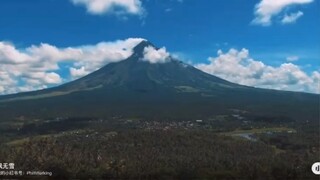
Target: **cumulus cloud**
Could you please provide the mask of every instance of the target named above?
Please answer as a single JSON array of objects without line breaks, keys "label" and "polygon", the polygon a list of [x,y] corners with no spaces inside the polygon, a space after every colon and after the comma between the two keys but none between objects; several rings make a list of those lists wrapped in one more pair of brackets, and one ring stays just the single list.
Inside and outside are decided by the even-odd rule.
[{"label": "cumulus cloud", "polygon": [[295,13],[292,13],[289,15],[286,14],[281,21],[284,25],[285,24],[295,23],[297,20],[298,19],[302,16],[303,16],[303,12],[299,11]]},{"label": "cumulus cloud", "polygon": [[60,75],[54,72],[49,72],[51,73],[43,73],[44,77],[42,78],[44,81],[44,83],[49,84],[57,84],[62,83],[62,79],[61,79]]},{"label": "cumulus cloud", "polygon": [[[87,45],[71,47],[58,47],[44,43],[24,48],[17,48],[14,44],[0,41],[0,94],[7,94],[46,88],[81,77],[98,69],[111,62],[118,62],[127,58],[133,53],[132,51],[135,46],[145,39],[138,38],[129,38],[129,39],[110,42],[102,42],[92,45]],[[313,92],[320,93],[319,83],[320,79],[320,74],[317,70],[308,75],[298,66],[289,62],[276,67],[267,65],[260,61],[251,58],[247,49],[237,50],[231,48],[228,52],[218,51],[217,57],[209,57],[209,64],[197,64],[196,67],[206,72],[234,82],[246,85],[267,88],[287,90]],[[164,47],[159,49],[149,46],[144,49],[144,56],[140,61],[147,61],[151,63],[164,63],[170,61],[170,55]],[[300,57],[290,56],[286,60],[291,61],[297,60]],[[69,64],[66,68],[61,65],[65,63]],[[66,72],[69,72],[68,76],[62,75]]]},{"label": "cumulus cloud", "polygon": [[249,51],[246,49],[238,50],[234,49],[230,49],[226,54],[220,50],[218,52],[218,56],[209,58],[210,64],[200,64],[194,65],[199,69],[210,74],[212,74],[233,82],[245,85],[259,87],[264,88],[284,90],[299,91],[311,92],[316,93],[320,93],[319,86],[320,75],[319,72],[315,71],[310,75],[306,73],[298,66],[291,63],[286,63],[282,64],[278,67],[269,66],[260,61],[252,59],[249,55]]},{"label": "cumulus cloud", "polygon": [[[313,2],[313,0],[261,0],[261,2],[256,5],[255,8],[255,16],[256,16],[252,23],[265,26],[268,26],[272,24],[272,21],[275,16],[277,16],[287,8],[294,5],[300,5],[307,4]],[[287,24],[285,23],[290,23],[295,22],[298,18],[302,16],[304,14],[300,11],[289,15],[285,15],[282,19],[282,23]]]},{"label": "cumulus cloud", "polygon": [[15,47],[11,44],[7,42],[0,42],[0,61],[1,63],[10,64],[16,64],[25,62],[29,57],[25,54],[20,53],[19,51],[15,49]]},{"label": "cumulus cloud", "polygon": [[88,13],[96,15],[103,14],[111,13],[112,14],[120,14],[120,15],[124,14],[141,15],[143,12],[142,4],[140,0],[71,0],[72,3],[76,5],[81,5],[86,7]]},{"label": "cumulus cloud", "polygon": [[49,44],[43,43],[37,46],[35,45],[20,49],[14,46],[13,44],[5,42],[0,42],[0,94],[7,94],[40,89],[53,85],[59,84],[63,82],[63,78],[57,72],[61,70],[60,63],[69,62],[73,66],[68,68],[72,79],[81,77],[91,72],[96,70],[106,64],[123,60],[129,57],[132,53],[133,48],[144,39],[138,38],[130,38],[125,40],[120,40],[112,42],[103,42],[93,45],[88,45],[73,47],[60,48]]},{"label": "cumulus cloud", "polygon": [[90,72],[86,70],[84,66],[80,67],[82,68],[78,68],[78,69],[73,67],[69,68],[70,73],[72,77],[76,78],[84,76],[90,73]]},{"label": "cumulus cloud", "polygon": [[165,63],[169,61],[170,60],[169,58],[170,54],[167,52],[165,47],[158,49],[158,50],[151,46],[149,46],[144,48],[144,58],[143,56],[142,61],[147,61],[154,64],[155,63]]}]

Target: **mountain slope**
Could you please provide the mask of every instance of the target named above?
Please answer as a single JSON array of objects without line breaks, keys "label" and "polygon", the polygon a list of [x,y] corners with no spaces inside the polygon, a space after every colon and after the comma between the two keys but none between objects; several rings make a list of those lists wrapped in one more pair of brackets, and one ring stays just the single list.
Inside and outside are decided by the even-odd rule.
[{"label": "mountain slope", "polygon": [[271,90],[261,89],[244,86],[229,82],[220,78],[210,75],[170,57],[169,62],[153,64],[142,60],[145,47],[153,46],[149,41],[143,41],[133,49],[133,54],[128,58],[120,62],[109,64],[94,72],[84,77],[69,83],[54,88],[38,91],[5,96],[0,97],[0,116],[6,119],[15,118],[21,116],[32,118],[43,118],[63,116],[72,117],[77,116],[84,117],[110,117],[119,115],[127,117],[164,118],[170,119],[181,118],[204,118],[220,114],[230,113],[230,109],[238,109],[259,115],[282,116],[298,119],[304,118],[312,120],[316,120],[319,115],[319,95]]}]

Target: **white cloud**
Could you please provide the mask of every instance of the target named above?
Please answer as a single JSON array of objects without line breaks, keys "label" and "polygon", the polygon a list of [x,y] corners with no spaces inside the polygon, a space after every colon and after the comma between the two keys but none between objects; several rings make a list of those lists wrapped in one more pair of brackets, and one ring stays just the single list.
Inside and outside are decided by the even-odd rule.
[{"label": "white cloud", "polygon": [[167,52],[165,47],[158,49],[158,50],[151,46],[149,46],[144,48],[144,57],[142,59],[143,61],[147,61],[151,63],[164,63],[169,61],[169,56],[171,55]]},{"label": "white cloud", "polygon": [[[88,45],[72,47],[58,47],[44,43],[37,46],[33,45],[25,48],[18,48],[14,45],[10,43],[0,41],[0,94],[6,94],[41,89],[60,84],[73,79],[81,77],[98,69],[111,62],[117,62],[125,59],[132,55],[132,49],[144,39],[138,38],[131,38],[124,40],[120,40],[112,42],[103,42],[93,45]],[[231,49],[226,53],[220,50],[218,52],[218,56],[209,58],[210,64],[199,64],[195,66],[204,71],[218,76],[233,82],[257,87],[298,91],[319,92],[320,73],[316,70],[310,74],[305,73],[300,67],[291,63],[285,63],[277,67],[267,65],[260,61],[250,58],[248,49],[237,50]],[[152,63],[164,63],[170,61],[170,55],[165,48],[156,49],[150,46],[144,49],[144,57],[140,60]],[[62,72],[69,72],[71,78],[63,77],[59,74],[62,68],[61,63],[69,63]],[[300,57],[290,56],[286,59],[292,61]]]},{"label": "white cloud", "polygon": [[78,68],[78,69],[73,67],[69,68],[70,73],[72,77],[76,78],[84,76],[90,73],[90,72],[86,70],[84,66],[80,67],[82,68]]},{"label": "white cloud", "polygon": [[298,61],[299,59],[299,57],[297,56],[289,56],[285,59],[289,62]]},{"label": "white cloud", "polygon": [[0,94],[7,94],[30,90],[34,90],[46,88],[49,85],[54,85],[62,83],[64,79],[56,72],[62,68],[58,64],[66,61],[70,63],[69,71],[72,78],[78,78],[91,72],[96,70],[106,64],[123,60],[130,56],[134,47],[144,39],[138,38],[130,38],[126,40],[120,40],[112,42],[102,42],[95,45],[88,45],[75,47],[59,48],[52,45],[43,43],[38,46],[33,45],[29,47],[21,49],[16,48],[14,45],[6,42],[0,42]]},{"label": "white cloud", "polygon": [[43,79],[46,84],[57,84],[62,83],[62,79],[61,79],[60,75],[54,72],[49,72],[51,73],[44,73],[44,77]]},{"label": "white cloud", "polygon": [[302,71],[300,67],[291,63],[286,63],[282,64],[278,67],[269,66],[260,61],[250,58],[248,49],[237,50],[235,49],[230,49],[227,53],[223,53],[220,49],[218,52],[218,56],[209,58],[210,64],[197,64],[196,67],[201,70],[210,74],[212,74],[233,82],[245,85],[259,87],[264,88],[284,90],[299,91],[312,92],[316,93],[320,93],[319,84],[320,76],[319,72],[315,71],[310,75]]},{"label": "white cloud", "polygon": [[28,56],[24,54],[21,54],[18,50],[17,51],[13,45],[7,42],[0,42],[0,61],[1,63],[12,64],[22,63],[26,61],[28,58]]},{"label": "white cloud", "polygon": [[295,13],[292,13],[289,15],[286,14],[281,21],[284,25],[285,24],[295,23],[297,20],[298,19],[302,16],[303,16],[303,12],[299,11]]},{"label": "white cloud", "polygon": [[92,14],[105,14],[109,13],[116,14],[120,14],[120,15],[124,14],[141,15],[143,12],[142,4],[140,0],[71,0],[72,3],[76,5],[82,5],[86,7],[87,11],[88,12]]},{"label": "white cloud", "polygon": [[[294,5],[300,5],[307,4],[313,2],[313,0],[261,0],[261,2],[256,5],[255,8],[255,18],[253,21],[254,24],[260,24],[258,25],[268,26],[272,24],[272,21],[274,17],[278,15],[287,8]],[[303,15],[301,11],[300,11],[295,15],[291,15],[292,17],[286,15],[283,19],[282,21],[284,20],[286,21],[282,23],[287,23],[291,20],[293,22]]]}]

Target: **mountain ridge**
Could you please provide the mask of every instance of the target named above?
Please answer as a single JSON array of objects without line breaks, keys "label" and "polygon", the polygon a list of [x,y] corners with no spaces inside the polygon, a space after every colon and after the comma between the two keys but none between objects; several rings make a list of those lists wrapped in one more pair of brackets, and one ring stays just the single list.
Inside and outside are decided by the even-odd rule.
[{"label": "mountain ridge", "polygon": [[0,116],[10,119],[21,115],[32,118],[55,117],[63,116],[98,117],[108,117],[116,115],[120,115],[128,117],[163,118],[203,118],[221,114],[230,113],[229,109],[239,109],[256,114],[266,114],[280,116],[289,116],[296,119],[306,117],[304,118],[315,120],[319,114],[317,107],[319,107],[319,95],[303,93],[272,90],[257,88],[236,84],[206,73],[192,66],[186,64],[170,56],[168,61],[164,63],[151,63],[143,61],[145,48],[150,46],[157,49],[153,44],[147,41],[143,41],[134,48],[131,56],[124,60],[108,64],[100,69],[74,81],[55,87],[43,90],[0,97]]},{"label": "mountain ridge", "polygon": [[[144,48],[151,46],[156,49],[160,49],[156,47],[151,43],[145,39],[133,48],[133,52],[131,56],[124,60],[119,62],[114,63],[110,63],[95,71],[85,76],[65,84],[60,85],[56,87],[36,91],[32,92],[28,92],[11,95],[6,95],[9,96],[22,95],[26,94],[39,93],[52,93],[52,91],[57,91],[61,93],[54,94],[58,96],[68,94],[73,92],[82,91],[98,88],[100,88],[105,84],[111,83],[113,85],[121,84],[121,79],[126,77],[116,77],[116,79],[109,78],[107,81],[104,77],[110,76],[118,71],[113,69],[115,63],[119,66],[127,66],[125,70],[121,70],[121,73],[126,73],[131,71],[127,67],[132,67],[137,66],[135,67],[143,66],[143,68],[149,68],[147,74],[154,68],[152,67],[164,66],[168,65],[164,63],[154,64],[141,60],[142,56],[143,58]],[[171,62],[167,62],[173,64],[174,67],[166,67],[171,68],[171,72],[173,68],[178,69],[180,65],[184,68],[189,68],[207,78],[216,78],[213,80],[226,85],[243,86],[241,85],[237,85],[217,77],[213,76],[201,71],[190,65],[183,63],[183,62],[173,58],[170,56],[169,58]],[[150,77],[151,80],[155,82],[160,82],[154,79],[154,78]],[[139,76],[134,74],[128,74],[131,76]],[[42,96],[45,97],[51,97],[50,96]],[[124,74],[119,76],[125,76]],[[73,90],[67,90],[71,88]],[[183,86],[183,83],[180,85]]]}]

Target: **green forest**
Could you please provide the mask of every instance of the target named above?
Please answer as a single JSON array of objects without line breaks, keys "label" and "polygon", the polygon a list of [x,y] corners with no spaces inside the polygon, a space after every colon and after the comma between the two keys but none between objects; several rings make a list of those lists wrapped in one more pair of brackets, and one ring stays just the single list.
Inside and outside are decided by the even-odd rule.
[{"label": "green forest", "polygon": [[[136,119],[116,119],[112,120],[92,119],[66,119],[58,121],[35,122],[22,126],[18,132],[8,129],[2,132],[0,150],[0,159],[4,162],[14,162],[17,170],[27,171],[35,170],[52,172],[52,178],[64,179],[72,178],[133,179],[260,179],[318,179],[310,170],[311,165],[319,158],[319,136],[316,124],[306,124],[296,123],[292,125],[286,121],[277,124],[255,121],[242,123],[236,118],[218,116],[215,120],[198,122],[153,122]],[[253,139],[241,138],[240,134],[249,134]]]}]

